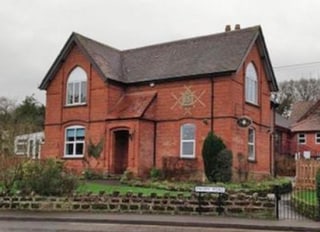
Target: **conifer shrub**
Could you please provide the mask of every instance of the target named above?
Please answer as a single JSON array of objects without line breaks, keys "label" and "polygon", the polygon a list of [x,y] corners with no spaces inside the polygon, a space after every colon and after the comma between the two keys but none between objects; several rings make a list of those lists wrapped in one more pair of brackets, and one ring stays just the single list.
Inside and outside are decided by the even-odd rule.
[{"label": "conifer shrub", "polygon": [[220,158],[218,158],[218,157],[222,150],[226,148],[224,143],[223,143],[222,139],[217,136],[211,131],[212,132],[209,132],[204,142],[202,150],[202,155],[204,164],[205,174],[207,178],[210,182],[217,182],[221,181],[221,170],[219,166],[221,163]]},{"label": "conifer shrub", "polygon": [[217,169],[215,177],[216,182],[221,182],[225,183],[226,182],[230,182],[232,178],[232,161],[233,157],[232,155],[232,151],[227,149],[224,149],[218,154],[217,159]]}]

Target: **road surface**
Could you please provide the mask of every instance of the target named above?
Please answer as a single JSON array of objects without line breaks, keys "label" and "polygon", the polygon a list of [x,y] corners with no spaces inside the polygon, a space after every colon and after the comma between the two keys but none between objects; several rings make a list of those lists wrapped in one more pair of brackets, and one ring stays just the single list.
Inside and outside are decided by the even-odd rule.
[{"label": "road surface", "polygon": [[91,223],[69,222],[52,222],[40,221],[10,221],[0,220],[0,232],[73,232],[75,231],[80,232],[84,231],[91,232],[100,232],[104,231],[111,232],[172,232],[233,232],[266,232],[266,230],[255,230],[241,229],[219,228],[210,228],[192,227],[170,226],[139,225],[132,225],[128,224],[124,225],[119,224],[99,223]]}]

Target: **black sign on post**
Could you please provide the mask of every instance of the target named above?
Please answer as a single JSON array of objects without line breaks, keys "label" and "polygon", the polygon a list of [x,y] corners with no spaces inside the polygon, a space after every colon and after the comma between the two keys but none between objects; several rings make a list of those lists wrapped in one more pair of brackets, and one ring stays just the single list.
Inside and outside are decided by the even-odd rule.
[{"label": "black sign on post", "polygon": [[198,211],[200,216],[202,212],[201,203],[202,198],[201,194],[204,193],[214,193],[219,194],[216,202],[217,206],[216,210],[220,216],[224,212],[224,208],[222,207],[223,203],[223,196],[225,193],[225,189],[224,187],[220,187],[202,186],[196,186],[195,188],[195,192],[198,193]]}]

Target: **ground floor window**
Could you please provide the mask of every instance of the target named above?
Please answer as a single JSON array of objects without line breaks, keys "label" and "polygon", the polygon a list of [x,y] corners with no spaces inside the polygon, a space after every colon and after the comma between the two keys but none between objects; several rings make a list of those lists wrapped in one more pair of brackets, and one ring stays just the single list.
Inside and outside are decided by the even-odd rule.
[{"label": "ground floor window", "polygon": [[298,136],[298,144],[306,144],[306,134],[304,133],[299,133]]},{"label": "ground floor window", "polygon": [[255,130],[253,128],[249,128],[248,133],[248,160],[253,161],[255,161],[256,157],[255,148]]},{"label": "ground floor window", "polygon": [[194,158],[195,156],[195,125],[193,124],[183,124],[181,127],[181,133],[180,156],[183,158]]},{"label": "ground floor window", "polygon": [[65,135],[65,157],[81,157],[84,155],[85,141],[85,128],[81,126],[74,126],[66,128]]},{"label": "ground floor window", "polygon": [[316,132],[315,137],[315,142],[316,144],[320,144],[320,132]]}]

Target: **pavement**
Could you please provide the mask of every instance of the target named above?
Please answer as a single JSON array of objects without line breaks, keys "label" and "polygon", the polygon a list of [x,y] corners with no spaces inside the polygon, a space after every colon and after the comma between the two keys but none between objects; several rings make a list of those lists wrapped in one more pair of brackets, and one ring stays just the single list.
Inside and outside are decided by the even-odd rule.
[{"label": "pavement", "polygon": [[274,231],[320,231],[320,222],[308,220],[264,220],[241,218],[197,215],[191,216],[176,215],[128,214],[106,213],[67,212],[41,212],[19,211],[0,211],[0,223],[3,221],[43,221],[64,222],[99,223],[119,224],[148,225],[189,227],[210,228],[226,228],[241,229],[254,230],[254,229]]}]

